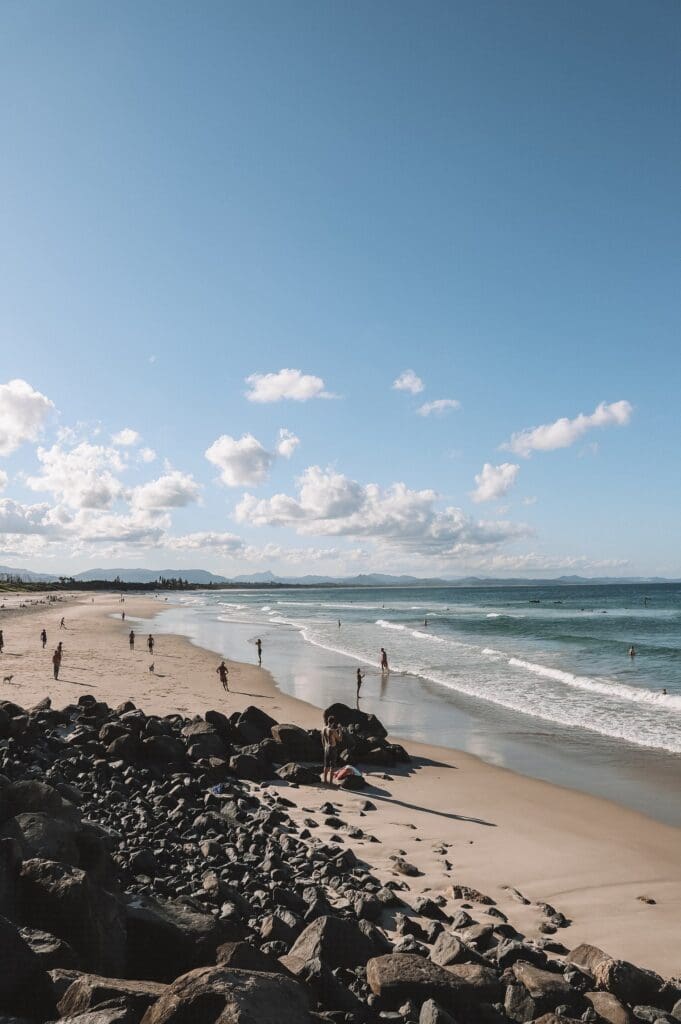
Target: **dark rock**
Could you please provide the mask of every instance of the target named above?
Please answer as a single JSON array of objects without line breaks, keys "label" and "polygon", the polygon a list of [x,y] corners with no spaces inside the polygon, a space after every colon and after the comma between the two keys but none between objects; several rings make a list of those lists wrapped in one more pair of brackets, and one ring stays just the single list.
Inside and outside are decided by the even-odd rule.
[{"label": "dark rock", "polygon": [[357,922],[333,916],[324,916],[318,918],[305,928],[290,950],[290,955],[304,961],[319,959],[324,966],[331,968],[344,967],[349,968],[365,964],[372,957],[377,956],[378,934],[376,929],[362,929]]},{"label": "dark rock", "polygon": [[113,979],[91,974],[83,974],[70,986],[60,1000],[58,1006],[59,1013],[62,1017],[79,1014],[92,1010],[103,1004],[110,1004],[114,1002],[137,1012],[139,1016],[160,997],[165,993],[167,985],[146,981]]},{"label": "dark rock", "polygon": [[116,898],[92,882],[83,870],[47,860],[31,859],[22,864],[20,879],[20,892],[24,916],[29,926],[50,932],[70,945],[77,953],[84,968],[106,974],[116,975],[123,973],[125,958],[125,921],[122,906]]},{"label": "dark rock", "polygon": [[290,762],[279,768],[276,773],[282,780],[302,785],[318,785],[320,780],[320,771],[316,769],[307,767],[295,762]]},{"label": "dark rock", "polygon": [[127,976],[139,976],[161,982],[168,982],[191,969],[213,963],[218,946],[229,936],[221,923],[212,915],[182,902],[148,895],[130,897],[127,902]]},{"label": "dark rock", "polygon": [[537,1018],[561,1005],[581,1011],[583,1001],[580,995],[569,984],[562,975],[549,972],[524,961],[520,961],[513,964],[512,971],[517,983],[508,987],[506,992],[505,1009],[507,1016],[518,1022],[525,1022]]},{"label": "dark rock", "polygon": [[271,958],[246,942],[239,941],[223,943],[216,951],[216,961],[218,965],[228,968],[252,971],[281,973],[284,969],[278,961]]},{"label": "dark rock", "polygon": [[292,761],[311,761],[316,762],[321,760],[322,754],[321,733],[317,730],[307,731],[295,725],[289,724],[275,724],[270,731],[277,748],[272,759],[277,763]]},{"label": "dark rock", "polygon": [[73,822],[43,813],[35,812],[23,812],[7,820],[0,831],[0,838],[15,838],[20,846],[22,857],[26,859],[36,857],[63,862],[75,866],[79,866],[79,854],[75,839],[77,827]]},{"label": "dark rock", "polygon": [[229,769],[239,778],[257,782],[262,781],[272,776],[272,771],[268,764],[253,755],[245,754],[238,754],[229,758]]},{"label": "dark rock", "polygon": [[420,1014],[418,1020],[418,1024],[455,1024],[454,1018],[441,1007],[432,999],[427,999],[421,1006]]},{"label": "dark rock", "polygon": [[271,738],[273,726],[277,724],[273,718],[255,706],[248,706],[238,717],[236,721],[236,732],[242,744],[256,744],[267,738]]},{"label": "dark rock", "polygon": [[294,981],[282,975],[245,971],[215,966],[196,970],[177,978],[167,991],[144,1015],[141,1024],[284,1024],[310,1024],[309,1005],[303,988]]},{"label": "dark rock", "polygon": [[351,728],[361,735],[386,739],[387,731],[374,714],[368,714],[340,703],[335,703],[327,708],[323,713],[325,722],[330,717],[334,717],[337,723],[347,729]]},{"label": "dark rock", "polygon": [[307,961],[294,956],[288,955],[281,958],[280,963],[296,980],[303,984],[315,1002],[322,1005],[325,1009],[351,1011],[359,1009],[361,1004],[358,998],[351,990],[341,983],[328,967],[324,966],[317,957]]},{"label": "dark rock", "polygon": [[430,953],[430,957],[435,964],[444,967],[454,964],[476,962],[483,962],[479,954],[460,939],[448,932],[443,932],[436,940]]},{"label": "dark rock", "polygon": [[421,875],[422,873],[415,865],[407,861],[402,856],[397,856],[393,858],[393,869],[399,873],[409,877],[415,877]]},{"label": "dark rock", "polygon": [[75,952],[70,945],[56,936],[44,931],[23,926],[20,930],[21,936],[29,946],[37,958],[42,971],[49,971],[57,968],[68,969],[75,969],[78,963],[78,959]]},{"label": "dark rock", "polygon": [[495,974],[490,968],[471,964],[458,965],[445,969],[422,957],[409,954],[394,953],[369,960],[367,967],[367,981],[372,991],[380,1000],[382,1006],[398,1006],[406,1000],[412,998],[418,1005],[431,998],[448,1010],[456,1010],[466,1005],[494,1001],[501,995],[501,986]]}]

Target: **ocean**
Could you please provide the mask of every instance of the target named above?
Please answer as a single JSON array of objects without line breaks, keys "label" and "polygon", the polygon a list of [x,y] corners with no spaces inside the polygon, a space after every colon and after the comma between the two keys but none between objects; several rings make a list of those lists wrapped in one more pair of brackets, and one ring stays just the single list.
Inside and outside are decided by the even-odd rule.
[{"label": "ocean", "polygon": [[[187,633],[198,643],[237,660],[255,661],[254,639],[263,638],[263,665],[271,668],[281,689],[321,707],[337,699],[355,703],[355,667],[365,669],[361,707],[378,715],[395,736],[471,751],[494,763],[618,799],[647,810],[653,791],[667,790],[670,767],[677,785],[681,762],[681,584],[648,584],[463,588],[322,588],[200,592],[182,596],[183,609],[170,609],[161,616],[164,630]],[[378,669],[380,647],[388,652],[391,673],[383,678]]]}]

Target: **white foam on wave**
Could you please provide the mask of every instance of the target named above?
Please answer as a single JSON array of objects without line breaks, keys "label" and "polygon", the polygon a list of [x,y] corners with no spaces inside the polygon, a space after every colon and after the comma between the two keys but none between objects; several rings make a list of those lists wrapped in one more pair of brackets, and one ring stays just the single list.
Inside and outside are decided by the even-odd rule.
[{"label": "white foam on wave", "polygon": [[510,665],[522,668],[535,674],[572,687],[597,693],[612,698],[644,704],[661,705],[677,713],[681,713],[681,696],[659,693],[643,688],[638,688],[606,679],[596,679],[585,676],[578,676],[571,673],[512,657],[508,660]]},{"label": "white foam on wave", "polygon": [[382,628],[394,630],[399,631],[406,631],[406,626],[388,621],[389,620],[378,619],[375,624]]},{"label": "white foam on wave", "polygon": [[271,612],[272,610],[271,606],[267,605],[263,606],[262,605],[261,611],[266,612]]}]

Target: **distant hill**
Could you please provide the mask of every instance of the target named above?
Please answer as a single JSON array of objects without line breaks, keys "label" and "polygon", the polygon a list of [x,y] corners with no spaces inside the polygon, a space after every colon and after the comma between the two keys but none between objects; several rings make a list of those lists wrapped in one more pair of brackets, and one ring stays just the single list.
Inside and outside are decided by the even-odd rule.
[{"label": "distant hill", "polygon": [[59,577],[43,573],[37,573],[29,570],[13,568],[8,566],[0,565],[0,582],[8,577],[19,579],[23,582],[56,582]]}]

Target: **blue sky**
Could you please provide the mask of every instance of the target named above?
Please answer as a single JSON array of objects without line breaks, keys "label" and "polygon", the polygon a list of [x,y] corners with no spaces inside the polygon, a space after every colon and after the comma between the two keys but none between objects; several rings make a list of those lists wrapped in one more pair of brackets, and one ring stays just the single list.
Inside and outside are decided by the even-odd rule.
[{"label": "blue sky", "polygon": [[[681,8],[674,2],[274,3],[35,3],[6,2],[0,14],[1,221],[0,274],[0,562],[55,571],[102,565],[203,566],[217,571],[350,572],[377,570],[453,575],[681,574],[679,442],[679,142]],[[420,379],[405,391],[392,386],[407,369]],[[441,398],[459,406],[420,410]]]}]

